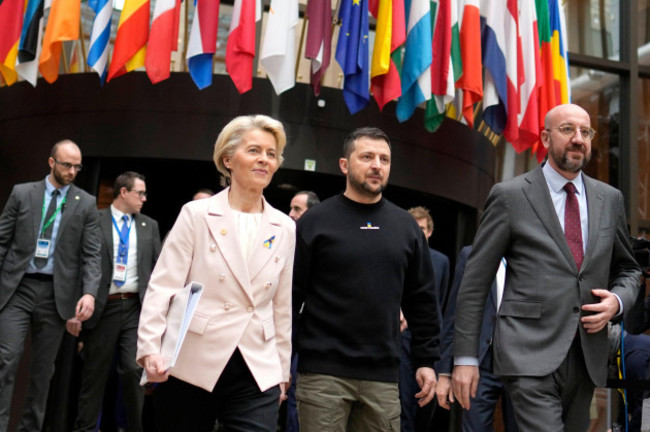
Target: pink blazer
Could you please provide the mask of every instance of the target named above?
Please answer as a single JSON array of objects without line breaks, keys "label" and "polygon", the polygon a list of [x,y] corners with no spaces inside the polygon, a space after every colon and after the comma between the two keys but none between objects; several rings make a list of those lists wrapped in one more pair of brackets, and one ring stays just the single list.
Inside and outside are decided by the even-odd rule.
[{"label": "pink blazer", "polygon": [[288,216],[272,207],[265,201],[259,233],[249,260],[245,260],[241,251],[235,219],[228,203],[228,188],[212,198],[190,202],[185,205],[167,238],[150,280],[143,302],[138,331],[137,361],[141,366],[144,356],[160,353],[161,339],[166,327],[166,316],[171,297],[191,281],[203,283],[205,287],[176,363],[170,372],[172,376],[211,392],[235,349],[239,349],[262,392],[289,379],[291,344],[291,298],[295,237],[295,224]]}]

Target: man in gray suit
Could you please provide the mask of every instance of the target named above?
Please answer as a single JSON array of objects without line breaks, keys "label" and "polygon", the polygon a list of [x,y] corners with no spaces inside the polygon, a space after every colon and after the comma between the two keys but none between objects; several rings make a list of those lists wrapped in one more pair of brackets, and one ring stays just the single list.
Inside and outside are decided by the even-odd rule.
[{"label": "man in gray suit", "polygon": [[512,399],[517,422],[521,431],[586,431],[589,423],[589,407],[595,385],[604,386],[606,382],[608,345],[607,324],[611,319],[620,320],[623,313],[631,308],[636,297],[640,272],[630,247],[622,194],[617,190],[582,173],[591,155],[591,141],[595,132],[591,127],[588,112],[576,105],[567,104],[555,107],[547,113],[541,141],[548,150],[548,162],[530,172],[494,186],[489,196],[462,282],[458,299],[455,330],[452,387],[457,399],[466,410],[476,393],[479,376],[477,359],[482,318],[491,284],[502,256],[507,261],[505,286],[495,328],[493,357],[495,374],[501,376]]},{"label": "man in gray suit", "polygon": [[92,315],[100,276],[99,233],[95,198],[72,184],[82,165],[81,150],[69,139],[54,144],[48,161],[51,171],[43,181],[15,185],[0,218],[0,431],[7,431],[15,377],[22,354],[27,331],[31,327],[31,350],[30,381],[19,430],[41,431],[50,381],[54,371],[54,363],[65,328],[66,319],[74,317],[83,322]]},{"label": "man in gray suit", "polygon": [[[83,352],[84,358],[77,418],[74,427],[74,431],[95,431],[100,413],[106,385],[115,352],[119,353],[117,371],[121,380],[127,417],[127,431],[132,432],[142,431],[142,411],[144,399],[144,390],[139,384],[141,369],[136,363],[137,332],[141,303],[153,269],[161,250],[161,242],[157,221],[140,213],[147,196],[145,177],[130,170],[117,177],[114,185],[112,206],[99,211],[99,222],[102,235],[101,239],[102,275],[94,315],[83,326]],[[81,323],[74,319],[67,325],[74,333],[78,333]]]}]

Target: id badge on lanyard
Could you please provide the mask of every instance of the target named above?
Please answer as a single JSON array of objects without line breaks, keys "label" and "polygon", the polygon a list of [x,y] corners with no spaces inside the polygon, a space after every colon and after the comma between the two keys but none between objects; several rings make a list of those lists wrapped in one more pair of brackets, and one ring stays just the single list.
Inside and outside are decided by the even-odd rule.
[{"label": "id badge on lanyard", "polygon": [[44,239],[38,239],[36,248],[35,257],[38,258],[48,259],[50,255],[50,251],[51,241],[50,239],[46,239],[42,238]]},{"label": "id badge on lanyard", "polygon": [[113,223],[120,240],[118,246],[118,254],[115,260],[113,270],[113,281],[124,282],[126,281],[127,266],[126,264],[127,258],[127,246],[129,241],[130,231],[132,226],[132,222],[128,225],[128,229],[125,237],[122,232],[118,227],[116,221],[113,217]]},{"label": "id badge on lanyard", "polygon": [[44,220],[45,216],[45,201],[44,199],[42,215],[43,224],[40,235],[42,237],[37,240],[35,255],[36,258],[48,259],[50,255],[51,251],[51,247],[52,241],[44,237],[44,234],[47,229],[55,220],[62,207],[65,203],[66,197],[64,196],[61,202],[56,209],[56,210],[48,220]]}]

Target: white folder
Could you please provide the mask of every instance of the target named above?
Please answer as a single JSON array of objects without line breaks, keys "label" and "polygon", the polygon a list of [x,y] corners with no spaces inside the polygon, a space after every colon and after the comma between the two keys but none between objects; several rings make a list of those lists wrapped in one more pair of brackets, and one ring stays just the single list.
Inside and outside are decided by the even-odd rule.
[{"label": "white folder", "polygon": [[[170,304],[167,315],[166,329],[162,337],[161,350],[161,354],[165,362],[165,371],[174,367],[191,321],[203,291],[204,285],[198,282],[192,281],[171,298]],[[148,383],[146,370],[143,370],[143,374],[140,382],[140,386]]]}]

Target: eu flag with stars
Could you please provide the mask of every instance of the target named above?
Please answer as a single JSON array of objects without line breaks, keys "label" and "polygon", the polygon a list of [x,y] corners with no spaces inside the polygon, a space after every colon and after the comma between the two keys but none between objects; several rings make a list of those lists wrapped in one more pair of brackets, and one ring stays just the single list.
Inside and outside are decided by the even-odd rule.
[{"label": "eu flag with stars", "polygon": [[342,0],[339,15],[341,26],[335,58],[340,65],[345,76],[343,90],[344,99],[351,113],[355,114],[369,103],[369,71],[368,6],[367,0]]}]

